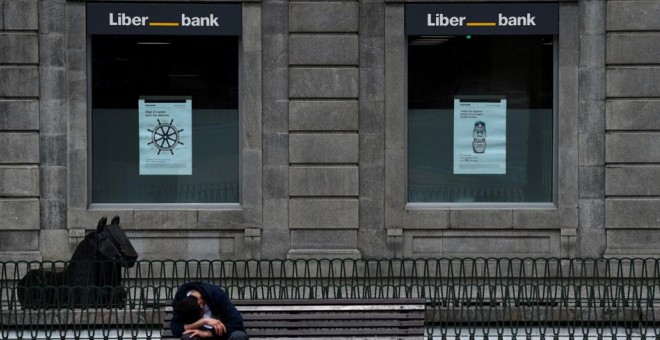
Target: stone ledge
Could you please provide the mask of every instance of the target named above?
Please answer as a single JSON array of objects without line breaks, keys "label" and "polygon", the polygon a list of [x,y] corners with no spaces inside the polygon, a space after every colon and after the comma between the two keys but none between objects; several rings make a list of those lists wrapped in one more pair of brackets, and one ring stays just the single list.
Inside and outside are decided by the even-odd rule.
[{"label": "stone ledge", "polygon": [[38,251],[13,251],[9,252],[0,252],[0,262],[7,261],[24,261],[28,262],[37,261],[42,261],[42,254]]},{"label": "stone ledge", "polygon": [[361,252],[356,249],[290,249],[287,254],[287,259],[326,259],[324,258],[333,259],[357,259],[361,258]]}]

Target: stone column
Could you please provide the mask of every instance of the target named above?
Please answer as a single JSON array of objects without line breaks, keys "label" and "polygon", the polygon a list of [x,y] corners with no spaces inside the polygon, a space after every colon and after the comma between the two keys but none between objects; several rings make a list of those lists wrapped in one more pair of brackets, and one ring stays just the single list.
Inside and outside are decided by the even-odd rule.
[{"label": "stone column", "polygon": [[579,83],[579,132],[578,136],[579,152],[579,207],[578,256],[585,257],[597,257],[602,256],[605,245],[604,213],[605,127],[605,0],[588,0],[580,2],[580,26]]},{"label": "stone column", "polygon": [[0,198],[0,256],[0,260],[41,260],[39,249],[40,207],[39,174],[40,153],[39,84],[39,14],[37,0],[2,0],[0,4]]},{"label": "stone column", "polygon": [[321,257],[359,257],[358,244],[359,196],[359,141],[357,119],[359,88],[359,77],[358,62],[359,56],[358,31],[359,7],[357,2],[350,1],[330,2],[295,1],[289,3],[289,98],[290,102],[289,139],[289,226],[291,230],[291,250],[287,253],[290,258]]}]

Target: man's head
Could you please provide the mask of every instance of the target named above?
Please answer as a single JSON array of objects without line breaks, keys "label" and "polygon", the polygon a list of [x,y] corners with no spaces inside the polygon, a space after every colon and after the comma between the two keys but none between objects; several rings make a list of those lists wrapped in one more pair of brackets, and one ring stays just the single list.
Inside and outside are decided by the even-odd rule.
[{"label": "man's head", "polygon": [[204,302],[199,296],[198,298],[199,293],[197,291],[197,295],[193,294],[190,294],[184,298],[177,304],[176,309],[177,314],[181,322],[185,324],[190,324],[200,319],[203,314],[203,308]]}]

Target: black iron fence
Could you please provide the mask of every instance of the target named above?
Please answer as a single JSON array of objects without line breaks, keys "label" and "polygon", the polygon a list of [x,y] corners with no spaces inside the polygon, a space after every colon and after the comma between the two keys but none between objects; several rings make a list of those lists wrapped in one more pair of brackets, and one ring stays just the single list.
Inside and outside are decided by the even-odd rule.
[{"label": "black iron fence", "polygon": [[[2,339],[70,338],[131,339],[160,337],[160,314],[163,307],[170,304],[177,287],[188,281],[205,281],[222,286],[233,299],[320,299],[425,298],[427,302],[427,337],[436,339],[477,338],[501,339],[518,338],[619,338],[660,339],[660,260],[648,258],[604,259],[513,258],[441,259],[371,259],[279,260],[244,260],[138,261],[135,266],[102,273],[91,271],[83,275],[67,276],[70,264],[65,262],[0,262],[0,290],[1,306],[0,335]],[[34,279],[28,282],[24,278],[29,271]],[[39,275],[44,272],[60,274]]]}]

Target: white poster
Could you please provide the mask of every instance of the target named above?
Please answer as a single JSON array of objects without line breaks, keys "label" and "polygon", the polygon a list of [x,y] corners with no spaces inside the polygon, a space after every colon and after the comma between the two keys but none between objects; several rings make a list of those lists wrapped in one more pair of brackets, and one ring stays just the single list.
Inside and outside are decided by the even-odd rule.
[{"label": "white poster", "polygon": [[506,99],[467,99],[454,98],[454,174],[506,174]]},{"label": "white poster", "polygon": [[139,99],[139,146],[140,164],[139,171],[140,175],[192,175],[192,108],[191,99],[172,100],[162,99],[155,100]]}]

